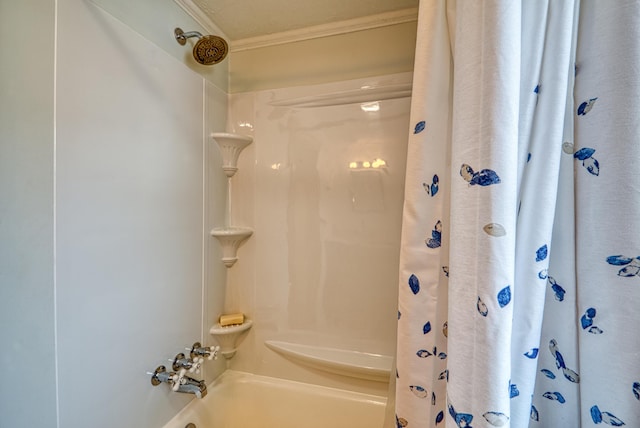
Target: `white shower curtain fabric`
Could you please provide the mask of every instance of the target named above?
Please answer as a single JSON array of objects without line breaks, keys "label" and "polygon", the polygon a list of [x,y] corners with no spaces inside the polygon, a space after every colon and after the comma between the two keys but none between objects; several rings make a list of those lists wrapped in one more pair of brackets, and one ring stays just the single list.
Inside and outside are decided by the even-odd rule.
[{"label": "white shower curtain fabric", "polygon": [[396,390],[396,426],[401,427],[587,427],[599,425],[640,427],[640,335],[635,332],[640,304],[640,76],[640,1],[424,0],[420,3],[401,249]]}]

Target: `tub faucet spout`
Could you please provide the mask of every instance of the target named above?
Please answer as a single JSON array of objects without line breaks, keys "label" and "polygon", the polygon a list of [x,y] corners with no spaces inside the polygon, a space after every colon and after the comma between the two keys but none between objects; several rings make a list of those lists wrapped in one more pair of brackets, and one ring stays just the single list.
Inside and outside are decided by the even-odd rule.
[{"label": "tub faucet spout", "polygon": [[198,398],[204,398],[207,394],[207,388],[204,380],[197,380],[192,378],[188,376],[183,376],[178,387],[177,392],[188,393],[194,394]]}]

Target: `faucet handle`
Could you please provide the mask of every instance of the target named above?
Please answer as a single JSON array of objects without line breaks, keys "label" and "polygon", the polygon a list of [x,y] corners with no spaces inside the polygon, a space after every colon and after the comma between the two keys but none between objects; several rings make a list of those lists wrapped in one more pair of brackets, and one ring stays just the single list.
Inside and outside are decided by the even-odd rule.
[{"label": "faucet handle", "polygon": [[187,369],[191,373],[199,373],[202,361],[203,361],[201,357],[197,357],[193,358],[186,357],[184,353],[178,353],[172,361],[172,367],[176,372],[182,368]]},{"label": "faucet handle", "polygon": [[151,376],[151,382],[154,387],[162,383],[169,383],[171,386],[173,391],[177,391],[181,383],[184,383],[184,377],[186,373],[186,369],[182,369],[178,372],[170,372],[166,370],[165,366],[161,366],[163,365],[157,367],[153,373],[148,372]]},{"label": "faucet handle", "polygon": [[196,374],[200,373],[201,366],[204,361],[205,360],[201,357],[198,357],[194,358],[190,368],[189,371],[191,373],[196,373]]},{"label": "faucet handle", "polygon": [[220,348],[219,346],[211,346],[209,347],[200,345],[200,342],[195,342],[191,349],[190,354],[193,359],[197,357],[206,357],[208,361],[216,358]]},{"label": "faucet handle", "polygon": [[175,373],[175,371],[169,378],[170,382],[172,386],[172,390],[177,392],[180,387],[180,385],[185,383],[186,381],[185,379],[186,369],[182,368],[179,372]]},{"label": "faucet handle", "polygon": [[220,346],[211,346],[210,349],[210,353],[208,357],[207,356],[208,360],[217,359],[220,350]]},{"label": "faucet handle", "polygon": [[157,386],[163,382],[169,382],[169,377],[173,374],[168,372],[167,373],[165,366],[161,365],[155,369],[154,373],[148,372],[146,373],[151,376],[151,382],[153,386]]}]

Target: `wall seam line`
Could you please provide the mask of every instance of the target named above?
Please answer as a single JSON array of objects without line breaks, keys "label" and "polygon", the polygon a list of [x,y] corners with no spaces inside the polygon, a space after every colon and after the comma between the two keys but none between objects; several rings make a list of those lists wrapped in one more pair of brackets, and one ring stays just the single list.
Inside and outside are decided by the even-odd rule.
[{"label": "wall seam line", "polygon": [[201,273],[201,327],[201,343],[205,345],[205,320],[206,316],[205,312],[206,304],[206,247],[207,240],[206,221],[206,215],[207,209],[206,205],[207,175],[206,163],[207,155],[207,140],[206,136],[207,124],[207,108],[206,85],[206,80],[202,78],[202,224]]},{"label": "wall seam line", "polygon": [[55,398],[56,427],[61,428],[60,420],[59,365],[58,332],[58,299],[57,276],[57,80],[58,50],[58,0],[54,0],[54,23],[53,76],[53,162],[52,170],[53,174],[52,182],[53,186],[52,193],[53,204],[52,208],[53,224],[53,296],[54,362]]}]

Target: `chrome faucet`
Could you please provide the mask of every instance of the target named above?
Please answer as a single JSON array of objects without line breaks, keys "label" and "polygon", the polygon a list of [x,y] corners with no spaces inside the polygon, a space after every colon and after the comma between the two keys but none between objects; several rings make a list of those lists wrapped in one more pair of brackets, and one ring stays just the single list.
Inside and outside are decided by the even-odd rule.
[{"label": "chrome faucet", "polygon": [[190,393],[196,395],[197,398],[202,398],[206,396],[207,392],[206,384],[204,380],[196,380],[186,375],[186,369],[181,369],[177,372],[168,372],[164,366],[158,366],[154,372],[148,374],[151,374],[151,382],[154,387],[162,383],[168,383],[174,392]]},{"label": "chrome faucet", "polygon": [[[199,357],[203,359],[203,361],[205,357],[208,360],[217,359],[218,354],[220,350],[220,346],[212,346],[208,347],[206,346],[202,346],[200,342],[195,342],[190,350],[190,354],[191,358],[195,360],[195,359]],[[189,347],[184,349],[189,350]]]},{"label": "chrome faucet", "polygon": [[207,388],[204,380],[197,380],[187,376],[182,376],[177,392],[188,393],[194,394],[198,398],[204,398],[207,394]]},{"label": "chrome faucet", "polygon": [[172,367],[174,371],[181,371],[179,370],[184,369],[191,373],[199,373],[202,364],[204,360],[204,358],[196,356],[192,358],[186,357],[184,353],[178,353],[172,361]]}]

